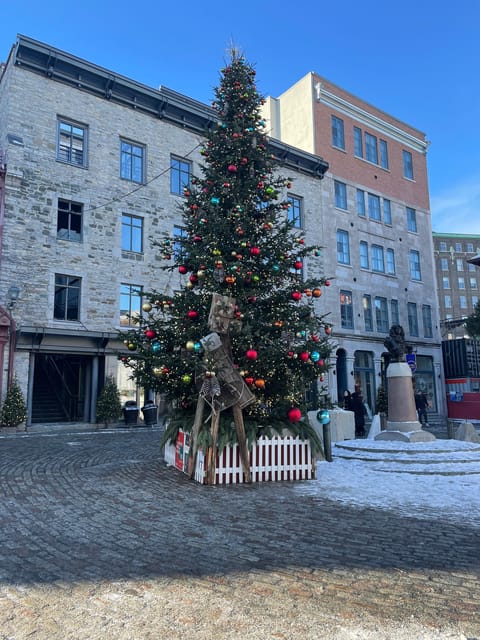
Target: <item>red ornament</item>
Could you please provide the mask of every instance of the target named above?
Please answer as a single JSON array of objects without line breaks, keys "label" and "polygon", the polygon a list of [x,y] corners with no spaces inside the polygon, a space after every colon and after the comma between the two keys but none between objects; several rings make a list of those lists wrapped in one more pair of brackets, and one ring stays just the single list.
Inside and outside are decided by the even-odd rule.
[{"label": "red ornament", "polygon": [[299,354],[299,358],[304,362],[306,362],[308,361],[310,356],[308,352],[302,352]]},{"label": "red ornament", "polygon": [[297,422],[301,420],[302,416],[301,412],[299,408],[293,407],[295,408],[291,408],[288,412],[288,418],[290,422]]},{"label": "red ornament", "polygon": [[325,330],[325,334],[330,335],[332,330],[331,329],[329,326],[326,326],[324,330]]},{"label": "red ornament", "polygon": [[178,269],[179,273],[183,274],[187,273],[188,270],[186,266],[184,265],[180,265]]},{"label": "red ornament", "polygon": [[254,383],[254,378],[249,376],[250,377],[245,377],[245,380],[246,384],[251,385]]},{"label": "red ornament", "polygon": [[314,333],[311,337],[311,339],[315,342],[319,342],[319,336],[315,334]]},{"label": "red ornament", "polygon": [[190,275],[189,279],[191,283],[195,283],[198,279],[196,275],[195,274],[191,274],[193,275]]},{"label": "red ornament", "polygon": [[255,246],[250,249],[250,254],[253,256],[259,256],[260,254],[260,249],[257,247]]},{"label": "red ornament", "polygon": [[194,320],[198,318],[198,312],[195,310],[189,310],[187,313],[188,318],[192,320]]},{"label": "red ornament", "polygon": [[294,268],[297,270],[301,270],[303,265],[304,264],[300,261],[296,261],[294,264]]},{"label": "red ornament", "polygon": [[318,366],[319,366],[323,367],[325,363],[326,362],[322,359],[318,360]]},{"label": "red ornament", "polygon": [[325,286],[330,286],[331,284],[332,283],[328,280],[325,281]]},{"label": "red ornament", "polygon": [[237,166],[232,164],[228,166],[228,171],[232,173],[235,173],[237,170]]},{"label": "red ornament", "polygon": [[249,349],[246,353],[246,355],[247,359],[252,360],[256,360],[258,356],[258,355],[257,351],[253,349]]},{"label": "red ornament", "polygon": [[297,291],[294,291],[291,295],[292,299],[297,302],[301,300],[302,296],[302,293]]},{"label": "red ornament", "polygon": [[148,329],[144,332],[147,339],[152,339],[156,337],[156,333],[154,330]]}]

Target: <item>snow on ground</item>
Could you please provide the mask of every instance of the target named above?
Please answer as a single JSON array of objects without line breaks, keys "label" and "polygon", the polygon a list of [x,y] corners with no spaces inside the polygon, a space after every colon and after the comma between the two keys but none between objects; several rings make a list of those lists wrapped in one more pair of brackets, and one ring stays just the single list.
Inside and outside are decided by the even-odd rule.
[{"label": "snow on ground", "polygon": [[335,448],[332,462],[318,461],[316,469],[316,479],[296,486],[295,490],[304,495],[320,496],[354,507],[369,507],[420,518],[442,520],[480,527],[480,473],[457,475],[441,475],[452,467],[449,462],[450,456],[449,452],[433,454],[435,473],[423,474],[414,473],[416,467],[410,466],[410,472],[397,472],[393,464],[390,471],[387,460],[382,471],[377,463],[366,460],[344,459],[335,456]]}]

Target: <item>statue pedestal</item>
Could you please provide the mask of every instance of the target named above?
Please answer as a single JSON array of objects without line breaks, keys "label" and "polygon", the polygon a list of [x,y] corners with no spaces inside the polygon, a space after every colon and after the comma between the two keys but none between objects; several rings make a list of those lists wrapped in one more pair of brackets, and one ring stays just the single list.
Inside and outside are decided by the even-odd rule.
[{"label": "statue pedestal", "polygon": [[428,442],[436,439],[434,435],[429,432],[422,430],[421,425],[417,418],[411,370],[407,362],[395,362],[390,364],[387,370],[388,386],[388,417],[386,429],[374,437],[376,441],[384,440],[410,442]]}]

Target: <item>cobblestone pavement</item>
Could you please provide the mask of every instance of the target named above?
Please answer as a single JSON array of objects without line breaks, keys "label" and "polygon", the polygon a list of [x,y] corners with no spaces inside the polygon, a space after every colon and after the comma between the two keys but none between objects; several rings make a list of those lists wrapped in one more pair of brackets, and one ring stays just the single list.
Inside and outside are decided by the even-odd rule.
[{"label": "cobblestone pavement", "polygon": [[441,521],[401,517],[372,509],[353,509],[320,497],[298,496],[291,483],[203,488],[163,463],[159,449],[160,429],[140,429],[89,432],[14,435],[0,438],[0,640],[112,640],[205,640],[210,638],[253,640],[394,639],[480,639],[480,530]]}]

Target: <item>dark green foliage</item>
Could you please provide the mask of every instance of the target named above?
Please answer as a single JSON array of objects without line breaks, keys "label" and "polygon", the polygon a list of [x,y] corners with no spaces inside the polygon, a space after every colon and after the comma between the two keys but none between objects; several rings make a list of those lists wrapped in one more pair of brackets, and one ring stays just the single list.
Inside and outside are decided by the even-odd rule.
[{"label": "dark green foliage", "polygon": [[377,413],[381,413],[388,414],[388,397],[386,389],[382,386],[380,386],[377,391],[376,405],[376,409]]},{"label": "dark green foliage", "polygon": [[480,338],[480,300],[475,306],[472,315],[468,317],[465,323],[465,326],[468,333],[472,338]]},{"label": "dark green foliage", "polygon": [[115,421],[119,418],[122,412],[122,408],[120,398],[119,391],[113,377],[108,377],[105,384],[99,395],[96,406],[96,410],[97,422],[103,422],[104,424],[108,424],[108,422]]},{"label": "dark green foliage", "polygon": [[[200,341],[212,331],[208,324],[213,293],[235,298],[234,317],[230,324],[227,339],[229,356],[254,396],[254,401],[243,410],[248,437],[254,439],[266,428],[286,427],[293,431],[304,428],[305,422],[292,424],[288,419],[288,411],[293,407],[300,408],[305,418],[308,407],[305,391],[313,385],[321,386],[331,350],[329,339],[330,329],[320,312],[322,287],[329,284],[320,274],[318,264],[319,246],[306,246],[303,232],[291,221],[289,196],[291,180],[278,174],[276,162],[268,148],[265,122],[261,119],[260,110],[263,100],[256,90],[254,69],[240,56],[233,54],[230,65],[223,70],[214,105],[219,121],[208,134],[202,152],[204,162],[202,177],[193,177],[184,189],[183,224],[185,234],[181,237],[164,237],[158,244],[165,270],[180,274],[175,294],[152,292],[143,301],[143,313],[134,329],[120,334],[129,350],[120,356],[139,385],[165,394],[173,408],[171,428],[180,423],[185,431],[191,427],[200,387],[212,365],[205,356]],[[231,411],[223,411],[219,439],[234,440]],[[247,352],[254,349],[257,359],[248,359]]]},{"label": "dark green foliage", "polygon": [[27,409],[25,400],[18,383],[17,379],[15,378],[7,392],[4,403],[0,412],[0,425],[8,427],[16,427],[25,421],[27,417]]}]

